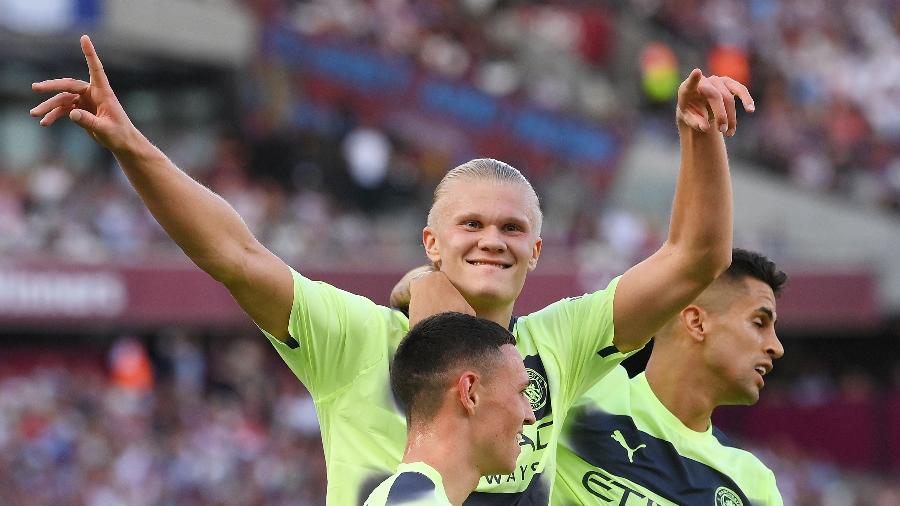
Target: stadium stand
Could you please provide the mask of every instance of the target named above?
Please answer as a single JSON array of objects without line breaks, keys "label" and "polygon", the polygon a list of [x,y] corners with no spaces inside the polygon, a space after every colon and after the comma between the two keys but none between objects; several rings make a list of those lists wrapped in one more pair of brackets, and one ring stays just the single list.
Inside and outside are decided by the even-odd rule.
[{"label": "stadium stand", "polygon": [[[900,363],[896,358],[898,297],[884,295],[893,249],[899,238],[896,212],[900,207],[900,114],[898,110],[900,3],[875,1],[724,0],[597,2],[404,1],[249,0],[230,3],[219,25],[235,27],[236,43],[223,47],[208,43],[216,31],[115,43],[111,29],[105,46],[102,9],[73,24],[37,27],[0,16],[0,42],[10,42],[10,63],[0,70],[0,407],[0,504],[323,504],[325,463],[309,396],[230,304],[186,272],[182,255],[143,209],[112,160],[69,124],[42,131],[25,113],[38,100],[28,92],[31,81],[81,68],[71,29],[100,30],[98,48],[133,120],[182,167],[232,203],[263,242],[284,258],[352,282],[368,275],[373,297],[386,300],[389,279],[422,260],[418,231],[432,185],[448,166],[477,154],[501,157],[520,167],[535,184],[556,236],[543,238],[554,252],[538,273],[565,277],[565,282],[532,280],[542,290],[585,290],[655,249],[666,225],[665,209],[629,205],[616,197],[636,146],[671,143],[672,78],[695,66],[744,74],[760,105],[757,117],[744,117],[729,150],[743,172],[774,175],[776,184],[838,214],[849,205],[862,210],[856,223],[880,222],[884,242],[842,241],[859,252],[851,266],[813,251],[823,245],[777,236],[755,237],[757,247],[785,254],[803,289],[780,303],[787,356],[773,375],[759,405],[744,413],[724,411],[716,423],[749,444],[775,472],[787,505],[900,505]],[[78,272],[103,272],[84,285],[96,298],[52,298],[70,278],[29,291],[36,282],[21,272]],[[208,295],[193,313],[182,294],[151,290],[153,280],[173,278]],[[120,295],[133,301],[136,283],[169,304],[155,313],[135,313]],[[71,305],[76,299],[84,310],[61,320],[33,310],[31,303]],[[171,0],[159,9],[189,9],[197,20],[217,2]],[[106,14],[125,24],[137,15],[111,0]],[[361,244],[372,256],[359,258]]]}]

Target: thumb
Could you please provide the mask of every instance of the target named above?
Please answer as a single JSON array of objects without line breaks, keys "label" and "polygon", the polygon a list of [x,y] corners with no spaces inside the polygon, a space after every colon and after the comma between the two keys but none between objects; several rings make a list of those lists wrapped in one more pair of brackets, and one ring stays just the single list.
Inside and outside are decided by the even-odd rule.
[{"label": "thumb", "polygon": [[110,147],[107,141],[108,137],[105,132],[101,131],[103,123],[97,116],[90,112],[82,109],[73,109],[69,114],[69,119],[84,129],[99,143],[106,148]]},{"label": "thumb", "polygon": [[98,119],[95,115],[82,109],[73,109],[69,114],[69,118],[78,125],[92,133],[95,132]]}]

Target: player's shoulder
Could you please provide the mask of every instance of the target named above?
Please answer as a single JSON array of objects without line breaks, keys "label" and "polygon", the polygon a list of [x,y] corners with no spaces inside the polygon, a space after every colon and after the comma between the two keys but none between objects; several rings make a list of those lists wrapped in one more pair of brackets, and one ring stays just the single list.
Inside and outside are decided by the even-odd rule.
[{"label": "player's shoulder", "polygon": [[437,487],[434,481],[422,472],[416,471],[405,471],[398,474],[389,488],[386,499],[386,504],[400,504],[415,503],[433,497],[437,491]]},{"label": "player's shoulder", "polygon": [[509,328],[517,337],[521,334],[524,338],[535,337],[540,338],[553,336],[568,335],[571,327],[585,321],[589,315],[584,311],[579,311],[580,307],[588,305],[583,299],[592,295],[588,294],[559,300],[531,313],[518,317],[514,327]]},{"label": "player's shoulder", "polygon": [[713,425],[711,433],[715,439],[721,446],[726,447],[733,448],[739,450],[743,450],[730,436],[718,427],[714,426]]},{"label": "player's shoulder", "polygon": [[292,312],[292,317],[299,306],[312,313],[339,319],[349,311],[358,315],[363,314],[376,315],[380,319],[391,321],[391,326],[398,325],[402,327],[404,332],[408,331],[408,315],[400,310],[379,304],[364,296],[337,287],[325,281],[312,279],[290,267],[293,283],[294,298]]},{"label": "player's shoulder", "polygon": [[396,473],[387,479],[372,492],[365,504],[367,506],[401,506],[444,506],[449,504],[439,478],[434,476],[437,472],[421,463],[417,463],[412,465],[402,464]]},{"label": "player's shoulder", "polygon": [[711,435],[714,439],[719,447],[723,457],[727,455],[727,459],[724,461],[730,462],[738,469],[737,473],[744,476],[753,477],[752,482],[761,484],[769,480],[775,476],[772,471],[756,454],[733,439],[726,433],[718,427],[712,426]]},{"label": "player's shoulder", "polygon": [[717,426],[713,425],[710,432],[711,436],[722,450],[728,452],[745,457],[749,463],[757,464],[765,469],[765,465],[749,450],[740,443],[731,437],[724,431]]},{"label": "player's shoulder", "polygon": [[617,365],[610,370],[610,372],[597,382],[578,400],[577,404],[582,405],[600,405],[604,403],[612,402],[612,398],[616,398],[629,395],[631,391],[629,387],[633,379],[629,377],[627,370],[621,365]]},{"label": "player's shoulder", "polygon": [[[611,306],[621,276],[616,276],[606,285],[594,291],[574,296],[562,298],[530,314],[520,317],[520,322],[532,323],[544,317],[553,315],[562,312],[568,312],[573,316],[584,318],[602,318],[606,316],[604,312],[594,310],[599,306],[607,304]],[[581,308],[592,310],[586,311],[577,311]]]}]

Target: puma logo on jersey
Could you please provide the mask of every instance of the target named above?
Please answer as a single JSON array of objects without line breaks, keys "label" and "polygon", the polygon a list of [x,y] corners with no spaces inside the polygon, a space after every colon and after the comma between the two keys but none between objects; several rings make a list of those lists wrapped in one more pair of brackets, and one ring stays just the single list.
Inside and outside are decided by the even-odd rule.
[{"label": "puma logo on jersey", "polygon": [[646,444],[641,444],[633,449],[629,447],[623,435],[619,430],[615,430],[611,437],[613,439],[619,443],[627,452],[628,459],[630,463],[633,463],[633,457],[634,453],[642,448],[646,448]]}]

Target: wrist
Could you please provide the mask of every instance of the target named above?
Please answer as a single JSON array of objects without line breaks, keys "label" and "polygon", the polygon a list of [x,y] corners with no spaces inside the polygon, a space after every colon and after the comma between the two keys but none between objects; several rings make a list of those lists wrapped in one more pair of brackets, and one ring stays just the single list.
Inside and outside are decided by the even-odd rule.
[{"label": "wrist", "polygon": [[135,126],[129,125],[119,142],[114,146],[108,147],[117,160],[121,162],[151,158],[155,155],[160,155],[161,153]]}]

